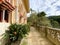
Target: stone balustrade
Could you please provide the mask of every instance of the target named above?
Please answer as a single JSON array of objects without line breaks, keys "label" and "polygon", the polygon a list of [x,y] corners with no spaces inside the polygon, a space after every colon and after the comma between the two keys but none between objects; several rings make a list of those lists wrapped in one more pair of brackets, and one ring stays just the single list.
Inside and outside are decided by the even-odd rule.
[{"label": "stone balustrade", "polygon": [[39,29],[41,30],[39,30],[42,34],[43,32],[45,36],[52,42],[56,45],[60,45],[60,29],[48,27],[42,26],[41,25]]}]

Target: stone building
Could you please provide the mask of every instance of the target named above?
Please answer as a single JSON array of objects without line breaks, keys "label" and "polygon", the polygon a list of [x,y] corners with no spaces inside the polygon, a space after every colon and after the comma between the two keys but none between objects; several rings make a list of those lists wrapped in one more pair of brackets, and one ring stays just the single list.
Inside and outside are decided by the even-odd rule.
[{"label": "stone building", "polygon": [[12,23],[25,24],[27,23],[27,14],[29,11],[29,0],[0,0],[0,35],[4,33],[8,26]]},{"label": "stone building", "polygon": [[26,18],[28,11],[29,13],[29,1],[27,0],[0,0],[0,23],[4,22],[9,23],[18,23],[22,24],[20,23],[26,24],[27,22],[27,16]]}]

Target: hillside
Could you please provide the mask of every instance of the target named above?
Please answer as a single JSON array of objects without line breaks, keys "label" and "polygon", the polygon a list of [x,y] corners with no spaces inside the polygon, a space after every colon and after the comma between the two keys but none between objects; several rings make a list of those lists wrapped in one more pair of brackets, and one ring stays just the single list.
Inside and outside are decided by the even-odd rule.
[{"label": "hillside", "polygon": [[48,19],[56,21],[59,23],[60,23],[60,16],[49,16]]},{"label": "hillside", "polygon": [[52,27],[56,28],[60,28],[60,16],[48,16],[50,17],[46,17],[49,19],[52,26]]}]

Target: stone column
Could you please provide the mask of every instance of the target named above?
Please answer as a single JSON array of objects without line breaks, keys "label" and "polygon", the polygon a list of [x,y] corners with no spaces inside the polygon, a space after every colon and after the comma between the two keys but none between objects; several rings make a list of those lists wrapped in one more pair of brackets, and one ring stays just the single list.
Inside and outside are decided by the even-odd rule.
[{"label": "stone column", "polygon": [[19,23],[19,15],[18,8],[19,4],[18,0],[16,0],[16,23]]}]

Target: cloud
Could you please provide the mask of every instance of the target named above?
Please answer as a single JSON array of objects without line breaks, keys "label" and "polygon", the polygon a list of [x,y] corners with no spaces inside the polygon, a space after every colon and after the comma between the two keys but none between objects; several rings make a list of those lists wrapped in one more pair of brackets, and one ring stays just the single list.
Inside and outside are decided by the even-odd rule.
[{"label": "cloud", "polygon": [[39,11],[37,10],[41,11],[45,11],[47,14],[47,16],[54,15],[59,15],[60,13],[59,14],[60,10],[60,0],[30,0],[30,8],[32,8],[34,10]]},{"label": "cloud", "polygon": [[60,11],[60,6],[56,6],[56,11]]}]

